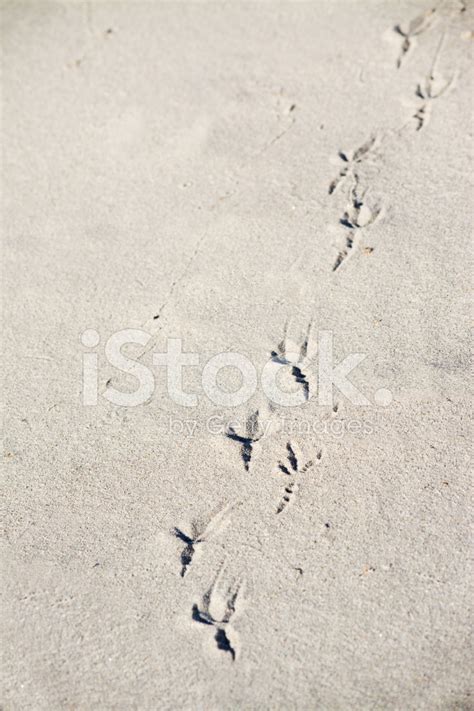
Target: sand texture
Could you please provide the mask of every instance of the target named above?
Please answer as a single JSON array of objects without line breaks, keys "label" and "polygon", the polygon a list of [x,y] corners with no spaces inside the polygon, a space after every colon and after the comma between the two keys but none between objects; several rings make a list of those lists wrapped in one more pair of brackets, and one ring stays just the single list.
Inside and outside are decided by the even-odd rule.
[{"label": "sand texture", "polygon": [[[474,3],[455,0],[315,0],[307,2],[21,2],[3,1],[3,177],[5,397],[2,643],[2,711],[320,710],[329,711],[466,711],[473,709],[471,660],[472,566],[469,561],[470,455],[469,339],[472,219],[472,59]],[[211,400],[202,384],[203,367],[214,355],[240,353],[259,374],[255,394],[237,406]],[[116,405],[108,399],[113,392],[134,393],[138,381],[106,360],[107,339],[126,328],[145,332],[147,342],[126,344],[124,354],[156,376],[154,394],[136,406]],[[365,354],[349,376],[363,403],[333,388],[333,401],[322,402],[321,355],[329,333],[336,364],[351,354]],[[153,354],[165,353],[169,339],[181,339],[184,352],[197,354],[199,365],[184,368],[183,390],[197,400],[188,407],[169,396],[165,368],[152,364]],[[284,392],[300,393],[303,403],[292,407],[273,403],[261,387],[260,374],[268,362],[279,371]],[[83,366],[89,355],[98,362],[98,404],[84,405]],[[218,378],[221,393],[236,391],[241,385],[237,370],[223,367]]]}]

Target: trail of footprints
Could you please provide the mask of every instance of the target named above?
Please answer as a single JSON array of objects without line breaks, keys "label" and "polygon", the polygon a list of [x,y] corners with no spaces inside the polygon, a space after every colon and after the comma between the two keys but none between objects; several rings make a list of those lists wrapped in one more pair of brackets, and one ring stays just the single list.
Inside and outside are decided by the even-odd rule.
[{"label": "trail of footprints", "polygon": [[[229,583],[224,583],[225,571],[225,563],[223,563],[213,582],[207,591],[203,594],[199,603],[193,602],[191,609],[191,618],[193,622],[212,628],[217,649],[229,655],[232,661],[236,660],[238,652],[238,636],[231,623],[235,618],[241,607],[244,580],[240,579]],[[227,505],[205,524],[201,521],[192,521],[189,534],[175,526],[170,533],[185,545],[180,555],[181,568],[180,576],[185,577],[195,557],[197,547],[209,540],[210,536],[219,531],[233,507]],[[290,442],[286,443],[286,458],[277,462],[276,471],[289,478],[275,511],[276,514],[281,514],[290,503],[297,490],[299,478],[314,466],[314,460],[309,460],[301,466],[297,453],[297,446]],[[323,457],[320,449],[315,456],[316,462]]]},{"label": "trail of footprints", "polygon": [[[381,144],[380,135],[374,135],[353,151],[340,151],[338,157],[342,164],[337,175],[330,183],[328,193],[332,196],[345,189],[347,201],[338,222],[348,231],[344,246],[340,249],[332,270],[337,271],[359,244],[361,233],[383,216],[383,206],[368,200],[369,188],[362,185],[361,172],[365,164],[371,164],[376,158]],[[238,638],[232,623],[241,608],[243,580],[224,583],[224,564],[210,587],[202,596],[201,601],[192,603],[191,618],[193,622],[212,629],[216,648],[235,661],[238,655]],[[433,101],[444,95],[452,86],[454,77],[445,80],[437,70],[445,35],[441,36],[428,76],[416,86],[416,96],[421,102],[407,123],[403,125],[397,135],[408,125],[413,125],[417,133],[427,124]],[[296,445],[288,440],[285,456],[275,464],[275,474],[285,477],[285,483],[275,510],[275,515],[281,515],[293,501],[298,489],[300,480],[322,457],[322,450],[317,451],[314,459],[301,464]],[[226,507],[206,523],[194,520],[188,533],[176,527],[171,532],[184,546],[180,554],[181,578],[186,576],[198,550],[220,529],[232,507]],[[305,370],[311,326],[311,322],[300,346],[294,348],[288,340],[286,325],[282,340],[270,354],[273,363],[290,367],[292,376],[303,391],[305,401],[310,399],[310,385]],[[264,436],[259,420],[259,411],[255,410],[247,419],[242,434],[229,425],[225,436],[238,444],[245,471],[249,472],[255,446]],[[412,51],[418,38],[435,24],[437,12],[436,7],[418,16],[406,25],[397,25],[393,30],[403,39],[396,63],[397,70],[401,68],[408,53]],[[465,12],[465,2],[459,0],[459,12]]]},{"label": "trail of footprints", "polygon": [[[212,584],[202,596],[200,602],[193,602],[191,609],[191,618],[193,622],[213,629],[213,640],[218,650],[228,655],[233,662],[238,657],[238,636],[231,624],[241,608],[244,581],[240,579],[229,583],[224,583],[225,571],[225,563],[223,563]],[[199,519],[192,520],[188,532],[178,527],[172,529],[171,534],[184,545],[180,554],[180,577],[185,578],[201,547],[217,534],[228,521],[229,515],[234,506],[229,504],[209,518],[207,523]],[[275,514],[281,514],[291,502],[297,490],[299,479],[314,466],[314,460],[309,460],[301,465],[297,446],[289,440],[286,445],[286,457],[276,463],[275,472],[288,478],[278,504],[275,510]],[[227,437],[240,445],[240,455],[243,462],[245,471],[249,471],[254,445],[264,436],[259,423],[259,414],[258,410],[248,416],[245,425],[245,434],[237,434],[234,428],[229,427],[225,433]],[[289,355],[285,325],[283,340],[271,355],[279,364],[291,366],[293,376],[309,398],[309,386],[306,378],[299,366],[307,356],[311,326],[310,322],[299,350],[299,354],[296,363]],[[316,462],[323,457],[320,449],[315,456]]]},{"label": "trail of footprints", "polygon": [[378,203],[370,205],[366,196],[368,192],[368,188],[362,188],[359,171],[362,165],[373,161],[376,156],[380,141],[379,136],[372,136],[354,151],[339,152],[339,159],[344,163],[338,175],[330,184],[328,192],[331,196],[340,188],[348,185],[348,201],[339,220],[340,224],[348,230],[343,248],[339,252],[334,263],[332,271],[336,271],[351,254],[360,241],[361,231],[376,222],[383,213],[382,207]]},{"label": "trail of footprints", "polygon": [[[214,628],[214,638],[218,650],[228,653],[234,662],[236,656],[236,635],[231,628],[230,622],[237,612],[237,599],[239,598],[242,586],[242,581],[228,586],[222,595],[220,591],[224,566],[222,566],[211,586],[204,594],[199,604],[193,603],[191,610],[191,617],[192,621]],[[195,556],[197,546],[207,541],[211,535],[219,530],[233,507],[228,505],[220,511],[205,525],[200,521],[193,521],[191,525],[191,535],[185,533],[175,526],[170,533],[186,545],[180,554],[181,568],[180,575],[184,578]]]},{"label": "trail of footprints", "polygon": [[[339,151],[338,157],[343,162],[338,174],[331,182],[328,189],[329,195],[333,195],[344,185],[348,186],[348,201],[339,220],[339,224],[348,230],[344,243],[338,253],[332,268],[333,272],[337,271],[360,244],[362,233],[384,215],[383,205],[368,203],[368,187],[362,187],[360,174],[364,163],[370,163],[376,157],[381,138],[375,134],[354,151]],[[398,138],[406,127],[412,127],[417,132],[421,131],[427,124],[431,114],[433,102],[447,93],[454,83],[454,75],[446,79],[438,70],[438,64],[441,57],[445,33],[443,29],[430,69],[426,77],[416,85],[415,96],[419,100],[407,122],[397,131],[391,133]],[[399,23],[392,29],[402,40],[395,67],[400,70],[408,54],[412,52],[420,36],[434,27],[439,17],[441,9],[448,9],[452,13],[464,13],[467,8],[466,0],[453,0],[450,7],[446,8],[447,3],[441,2],[438,6],[423,12],[407,23]],[[367,247],[363,250],[367,255],[374,251],[373,247]]]},{"label": "trail of footprints", "polygon": [[[442,30],[437,48],[429,71],[426,77],[416,85],[415,96],[422,101],[416,108],[408,123],[413,123],[416,131],[420,131],[427,124],[432,108],[432,102],[446,93],[454,83],[454,74],[448,80],[440,74],[437,66],[441,57],[446,30]],[[439,17],[441,8],[447,9],[448,3],[442,2],[439,5],[417,16],[405,27],[401,25],[396,25],[393,31],[404,38],[402,43],[401,52],[397,61],[397,68],[401,67],[403,59],[416,42],[416,38],[434,26]],[[451,15],[465,12],[468,4],[463,0],[454,0],[451,7]]]}]

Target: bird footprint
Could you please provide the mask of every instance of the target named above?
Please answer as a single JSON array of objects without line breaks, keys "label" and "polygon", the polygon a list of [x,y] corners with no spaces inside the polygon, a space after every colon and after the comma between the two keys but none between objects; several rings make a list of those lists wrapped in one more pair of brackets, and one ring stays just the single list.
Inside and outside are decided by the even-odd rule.
[{"label": "bird footprint", "polygon": [[447,80],[439,74],[433,73],[427,77],[423,83],[418,84],[415,95],[423,101],[418,107],[412,117],[416,124],[416,131],[420,131],[426,125],[431,114],[433,100],[440,97],[451,88],[455,78],[454,76]]},{"label": "bird footprint", "polygon": [[237,442],[241,445],[241,455],[244,465],[245,470],[249,471],[250,464],[254,445],[260,440],[263,434],[259,429],[259,413],[258,410],[251,414],[248,418],[245,425],[246,435],[241,435],[237,434],[234,428],[229,426],[225,434],[230,439]]},{"label": "bird footprint", "polygon": [[[295,446],[288,442],[286,446],[287,454],[286,459],[286,463],[279,461],[277,465],[277,470],[282,473],[291,478],[291,481],[285,486],[283,494],[276,511],[277,515],[281,513],[291,501],[297,490],[298,486],[296,478],[297,474],[303,474],[309,470],[315,463],[311,460],[308,461],[301,467],[295,451]],[[322,456],[321,449],[315,457],[319,460]]]},{"label": "bird footprint", "polygon": [[355,184],[351,191],[351,199],[344,212],[343,216],[340,220],[340,224],[352,231],[347,235],[344,248],[340,250],[333,266],[333,271],[337,270],[343,262],[351,253],[358,242],[361,230],[368,227],[378,220],[383,213],[382,207],[377,204],[370,208],[365,198],[366,190],[360,195],[357,184]]},{"label": "bird footprint", "polygon": [[225,522],[225,518],[233,506],[226,506],[213,517],[205,524],[199,520],[192,521],[191,526],[191,532],[189,535],[177,527],[172,528],[172,534],[186,545],[181,553],[180,558],[182,567],[180,572],[181,578],[185,576],[193,560],[197,546],[207,541],[214,531],[216,531]]},{"label": "bird footprint", "polygon": [[394,31],[403,38],[399,56],[396,63],[397,68],[400,68],[405,57],[415,43],[417,37],[429,28],[434,21],[436,9],[434,8],[419,15],[415,18],[404,28],[400,23],[394,27]]},{"label": "bird footprint", "polygon": [[214,627],[214,639],[218,649],[230,654],[233,661],[235,660],[237,651],[236,646],[236,634],[230,624],[237,612],[238,602],[241,596],[242,580],[226,587],[223,596],[218,589],[220,571],[210,589],[203,596],[200,605],[194,603],[192,607],[192,620],[203,625]]},{"label": "bird footprint", "polygon": [[304,339],[299,348],[290,342],[287,337],[287,324],[285,324],[283,340],[278,344],[276,350],[271,350],[271,358],[274,363],[291,366],[291,373],[296,382],[302,386],[305,400],[309,400],[310,388],[308,378],[304,371],[306,365],[308,360],[308,352],[310,333],[312,325],[311,321],[308,325]]},{"label": "bird footprint", "polygon": [[378,136],[375,135],[371,137],[357,149],[350,151],[339,151],[338,156],[343,163],[338,175],[330,184],[328,191],[330,195],[334,193],[346,179],[350,178],[353,184],[357,185],[358,181],[358,168],[363,162],[368,161],[377,149],[380,141]]}]

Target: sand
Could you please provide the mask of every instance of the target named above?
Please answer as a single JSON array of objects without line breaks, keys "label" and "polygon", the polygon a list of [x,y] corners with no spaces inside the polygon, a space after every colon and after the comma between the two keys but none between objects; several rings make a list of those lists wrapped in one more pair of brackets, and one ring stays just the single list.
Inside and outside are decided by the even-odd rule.
[{"label": "sand", "polygon": [[[472,222],[471,146],[473,5],[469,1],[315,0],[311,2],[12,2],[3,2],[3,180],[5,364],[3,603],[3,709],[8,711],[206,709],[380,709],[448,711],[473,709],[469,634],[472,570],[469,563],[469,299]],[[111,403],[111,392],[135,392],[138,381],[106,361],[105,346],[110,336],[127,328],[146,333],[144,342],[124,346],[124,353],[154,374],[155,388],[140,405]],[[226,403],[225,394],[241,387],[237,370],[225,367],[217,376],[222,401],[212,402],[203,385],[203,367],[214,355],[236,352],[258,373],[255,394],[236,407]],[[322,402],[321,353],[329,331],[336,365],[354,353],[365,356],[347,376],[363,397],[362,405],[333,387],[334,400]],[[181,339],[183,351],[196,354],[198,365],[185,367],[183,391],[196,397],[189,407],[167,393],[166,370],[151,358],[166,351],[169,339]],[[267,363],[279,370],[282,390],[302,395],[304,403],[291,407],[270,402],[260,378]],[[85,389],[94,400],[94,366],[98,371],[97,404],[83,405]],[[92,379],[83,384],[83,364]]]}]

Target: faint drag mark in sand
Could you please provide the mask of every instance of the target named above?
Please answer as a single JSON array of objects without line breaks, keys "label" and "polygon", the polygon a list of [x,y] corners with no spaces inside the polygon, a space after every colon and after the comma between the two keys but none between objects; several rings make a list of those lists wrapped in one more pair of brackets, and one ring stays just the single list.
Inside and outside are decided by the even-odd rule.
[{"label": "faint drag mark in sand", "polygon": [[[261,148],[257,155],[261,155],[278,141],[292,128],[296,120],[295,113],[296,107],[297,109],[296,103],[290,102],[287,99],[285,108],[282,111],[279,107],[276,112],[279,125],[282,121],[284,125],[278,133]],[[281,96],[278,101],[281,106]]]},{"label": "faint drag mark in sand", "polygon": [[422,34],[430,28],[434,22],[436,17],[437,8],[432,8],[419,15],[406,25],[402,24],[398,24],[392,29],[395,33],[402,37],[402,41],[399,55],[396,62],[397,70],[401,67],[406,56],[414,47],[416,43],[416,38]]},{"label": "faint drag mark in sand", "polygon": [[271,351],[271,357],[272,361],[278,364],[291,367],[291,373],[297,384],[301,386],[303,390],[305,400],[308,401],[310,394],[310,387],[308,378],[303,369],[308,360],[308,353],[309,341],[312,324],[312,321],[308,325],[304,339],[299,348],[290,342],[287,337],[287,324],[285,324],[283,338],[276,348],[277,349]]},{"label": "faint drag mark in sand", "polygon": [[[285,487],[282,497],[276,509],[276,514],[282,513],[292,500],[297,491],[298,487],[297,476],[302,475],[308,471],[314,464],[313,460],[309,460],[302,466],[300,466],[296,451],[296,447],[291,442],[287,442],[286,448],[287,452],[285,464],[279,460],[276,471],[290,477],[290,480]],[[319,460],[323,457],[321,449],[316,455],[316,459]]]},{"label": "faint drag mark in sand", "polygon": [[164,301],[157,312],[153,317],[155,321],[159,319],[164,309],[172,297],[176,287],[179,285],[188,273],[191,266],[200,252],[203,244],[208,235],[205,231],[197,241],[195,246],[182,271],[172,282]]},{"label": "faint drag mark in sand", "polygon": [[227,523],[226,518],[235,505],[227,505],[205,524],[200,520],[193,520],[191,524],[191,532],[189,535],[178,528],[174,527],[171,532],[175,537],[185,544],[185,546],[181,553],[180,558],[182,566],[180,576],[184,577],[195,556],[197,545],[208,541],[209,537]]},{"label": "faint drag mark in sand", "polygon": [[229,426],[226,432],[226,437],[240,444],[241,457],[246,471],[249,471],[254,445],[262,438],[263,434],[259,428],[259,411],[257,410],[247,418],[245,429],[245,435],[241,435],[237,434],[234,428]]},{"label": "faint drag mark in sand", "polygon": [[290,129],[294,125],[295,121],[295,117],[293,113],[296,108],[296,104],[292,104],[289,108],[287,112],[287,116],[289,117],[289,122],[287,122],[287,126],[280,131],[267,145],[264,149],[265,150],[281,139]]},{"label": "faint drag mark in sand", "polygon": [[229,654],[234,662],[237,655],[237,634],[232,628],[230,623],[237,613],[238,603],[241,598],[242,580],[224,587],[224,592],[221,591],[223,587],[220,583],[222,567],[210,589],[203,595],[200,605],[194,603],[192,607],[192,621],[214,628],[214,639],[219,650]]},{"label": "faint drag mark in sand", "polygon": [[93,7],[94,3],[90,2],[86,2],[82,4],[85,31],[86,29],[87,46],[80,57],[73,61],[67,63],[67,68],[79,68],[95,51],[99,49],[101,45],[99,43],[102,39],[106,39],[114,34],[114,30],[110,27],[104,30],[98,30],[94,27],[93,16]]},{"label": "faint drag mark in sand", "polygon": [[[140,351],[134,360],[141,361],[156,345],[158,336],[161,330],[161,324],[157,324],[164,310],[172,298],[177,287],[182,284],[183,279],[187,276],[192,265],[200,253],[208,236],[207,230],[197,240],[193,249],[183,269],[173,280],[169,288],[164,300],[159,308],[151,318],[143,325],[142,329],[146,332],[151,334],[149,341]],[[113,380],[109,379],[106,384],[104,392],[112,385]]]}]

